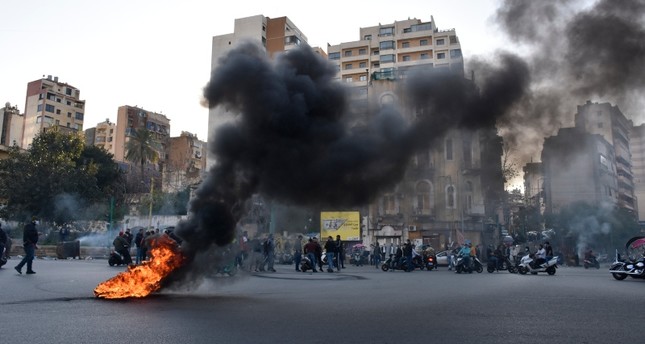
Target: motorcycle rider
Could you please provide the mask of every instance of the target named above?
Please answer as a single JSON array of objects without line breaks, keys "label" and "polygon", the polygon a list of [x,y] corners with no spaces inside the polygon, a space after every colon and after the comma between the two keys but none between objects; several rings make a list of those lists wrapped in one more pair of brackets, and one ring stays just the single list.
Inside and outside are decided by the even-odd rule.
[{"label": "motorcycle rider", "polygon": [[113,242],[114,250],[118,253],[123,257],[123,263],[127,265],[131,264],[132,262],[131,255],[130,257],[129,250],[129,245],[127,240],[124,235],[124,232],[119,232],[119,235],[115,238]]},{"label": "motorcycle rider", "polygon": [[471,248],[470,248],[469,244],[464,243],[464,244],[459,252],[459,256],[461,256],[463,260],[463,265],[466,270],[467,268],[467,271],[471,271],[471,261],[470,256]]},{"label": "motorcycle rider", "polygon": [[551,246],[549,241],[546,241],[545,243],[546,259],[549,260],[554,257],[552,246]]},{"label": "motorcycle rider", "polygon": [[535,266],[533,267],[537,268],[539,267],[546,262],[546,251],[543,244],[540,244],[539,246],[539,250],[536,252],[535,257],[536,257],[535,262]]},{"label": "motorcycle rider", "polygon": [[487,258],[489,265],[495,267],[496,270],[499,266],[499,260],[497,252],[497,250],[493,251],[493,245],[489,244],[486,250]]}]

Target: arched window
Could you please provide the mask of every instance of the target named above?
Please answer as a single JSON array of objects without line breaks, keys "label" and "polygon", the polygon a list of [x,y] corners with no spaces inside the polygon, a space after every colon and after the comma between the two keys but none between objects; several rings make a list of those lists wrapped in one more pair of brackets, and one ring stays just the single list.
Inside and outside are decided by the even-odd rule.
[{"label": "arched window", "polygon": [[465,191],[464,189],[465,195],[465,202],[466,210],[470,212],[472,210],[473,200],[473,185],[471,181],[466,181],[465,186]]},{"label": "arched window", "polygon": [[446,207],[449,208],[456,208],[456,197],[455,193],[456,193],[454,185],[450,185],[446,187]]}]

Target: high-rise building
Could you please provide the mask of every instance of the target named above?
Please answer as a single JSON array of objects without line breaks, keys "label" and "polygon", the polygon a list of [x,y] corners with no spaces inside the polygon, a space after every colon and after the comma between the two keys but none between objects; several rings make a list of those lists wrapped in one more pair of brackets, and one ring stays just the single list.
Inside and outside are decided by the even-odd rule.
[{"label": "high-rise building", "polygon": [[108,118],[105,122],[98,123],[96,127],[87,129],[85,131],[85,141],[86,145],[93,145],[104,148],[105,150],[113,155],[115,154],[115,146],[116,124],[111,122]]},{"label": "high-rise building", "polygon": [[[268,54],[271,58],[277,54],[307,43],[307,38],[287,17],[271,18],[260,15],[250,17],[235,19],[234,28],[234,33],[215,36],[212,39],[211,69],[216,69],[220,58],[224,56],[230,51],[246,41],[254,41],[264,46]],[[230,119],[231,115],[228,110],[220,106],[209,109],[208,140],[212,139],[210,136],[218,126]],[[215,162],[215,157],[209,156],[207,160],[208,168]]]},{"label": "high-rise building", "polygon": [[614,159],[607,162],[614,166],[617,180],[617,205],[622,208],[635,213],[637,210],[637,204],[634,189],[634,177],[632,171],[632,156],[630,150],[630,131],[633,126],[633,122],[625,117],[617,106],[613,106],[609,103],[594,103],[588,101],[583,105],[578,105],[575,117],[575,126],[588,133],[601,135],[608,142],[612,145]]},{"label": "high-rise building", "polygon": [[633,174],[634,190],[637,201],[639,221],[645,222],[645,195],[645,123],[637,126],[634,126],[630,132],[630,146],[632,169]]},{"label": "high-rise building", "polygon": [[72,133],[82,133],[85,107],[85,100],[80,100],[80,91],[76,88],[70,85],[58,81],[58,77],[53,77],[49,74],[47,77],[28,83],[26,98],[22,139],[20,146],[25,149],[30,146],[34,138],[42,132],[52,129]]},{"label": "high-rise building", "polygon": [[125,162],[125,157],[127,153],[127,142],[135,130],[146,129],[152,133],[157,144],[154,147],[158,154],[160,163],[166,162],[167,154],[167,150],[168,140],[170,136],[170,121],[165,115],[140,108],[136,106],[130,106],[126,105],[118,108],[116,127],[114,135],[114,158],[116,161]]},{"label": "high-rise building", "polygon": [[163,186],[163,192],[176,192],[181,191],[192,185],[197,184],[201,179],[206,167],[206,157],[205,153],[206,147],[206,143],[198,139],[196,135],[183,131],[179,137],[172,137],[169,139],[168,156],[164,169]]},{"label": "high-rise building", "polygon": [[[394,189],[384,193],[368,207],[364,227],[369,243],[377,240],[382,244],[397,244],[406,238],[438,248],[450,242],[463,242],[469,240],[480,243],[493,239],[492,235],[499,233],[504,221],[504,214],[499,206],[503,191],[503,182],[500,163],[502,149],[500,137],[495,134],[495,127],[471,131],[461,130],[451,130],[432,147],[416,154],[404,178]],[[432,16],[428,23],[414,18],[360,29],[360,40],[327,46],[328,60],[337,65],[339,81],[352,88],[352,108],[361,110],[353,112],[352,122],[359,125],[370,120],[370,113],[386,105],[395,104],[405,106],[402,82],[414,68],[446,69],[464,78],[461,47],[455,30],[439,30]],[[410,113],[403,113],[410,118],[415,117]]]}]

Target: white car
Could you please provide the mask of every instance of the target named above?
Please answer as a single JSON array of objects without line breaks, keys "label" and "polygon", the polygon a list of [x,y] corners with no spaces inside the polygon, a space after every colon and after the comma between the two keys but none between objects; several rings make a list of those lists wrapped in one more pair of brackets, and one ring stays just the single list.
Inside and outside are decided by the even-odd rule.
[{"label": "white car", "polygon": [[437,266],[449,266],[449,262],[450,250],[445,250],[447,251],[442,251],[436,254]]}]

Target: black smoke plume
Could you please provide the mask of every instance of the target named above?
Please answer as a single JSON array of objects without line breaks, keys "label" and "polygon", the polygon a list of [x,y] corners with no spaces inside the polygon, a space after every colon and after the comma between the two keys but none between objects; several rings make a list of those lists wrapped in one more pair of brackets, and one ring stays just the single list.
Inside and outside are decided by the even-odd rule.
[{"label": "black smoke plume", "polygon": [[[520,160],[527,162],[534,157],[538,157],[544,137],[555,135],[559,128],[572,126],[576,107],[588,100],[612,103],[619,106],[627,117],[637,122],[642,122],[642,109],[645,102],[642,95],[645,90],[645,11],[645,0],[610,1],[546,0],[541,1],[521,0],[505,0],[497,12],[496,21],[512,40],[508,43],[523,51],[531,72],[533,83],[512,115],[499,122],[500,132],[506,141],[516,148]],[[478,71],[475,63],[471,69]]]},{"label": "black smoke plume", "polygon": [[189,279],[185,273],[193,269],[191,262],[211,247],[228,245],[234,239],[236,224],[245,211],[244,204],[255,193],[283,203],[304,206],[325,206],[337,208],[365,205],[386,189],[400,181],[413,154],[422,149],[426,149],[449,129],[458,127],[475,128],[492,126],[521,96],[530,82],[528,67],[520,60],[510,55],[501,56],[499,65],[487,67],[490,75],[477,86],[461,74],[439,69],[421,70],[411,73],[399,96],[399,106],[384,106],[375,114],[362,114],[368,121],[360,127],[352,126],[347,118],[357,110],[351,106],[349,89],[336,79],[336,68],[308,47],[291,50],[270,61],[261,47],[248,42],[234,49],[221,60],[203,92],[209,107],[221,106],[237,114],[234,120],[217,128],[209,148],[215,157],[215,164],[198,190],[191,206],[189,219],[179,224],[177,234],[184,239],[182,250],[190,262],[173,276],[183,280]]}]

